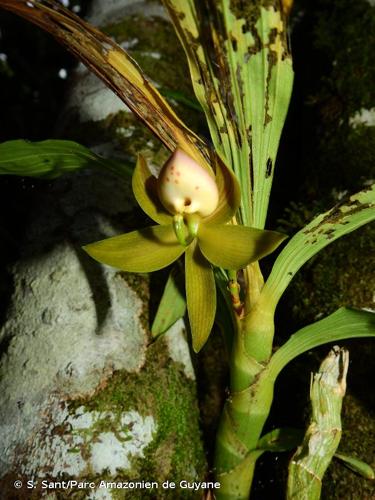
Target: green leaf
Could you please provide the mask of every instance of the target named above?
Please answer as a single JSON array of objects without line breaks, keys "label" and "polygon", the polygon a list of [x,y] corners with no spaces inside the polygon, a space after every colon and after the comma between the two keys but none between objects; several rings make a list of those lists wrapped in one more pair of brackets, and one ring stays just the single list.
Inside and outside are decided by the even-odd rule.
[{"label": "green leaf", "polygon": [[350,456],[340,453],[335,453],[335,457],[343,462],[349,468],[366,479],[375,480],[375,473],[373,468],[368,464],[354,457]]},{"label": "green leaf", "polygon": [[188,313],[193,343],[193,348],[195,352],[199,352],[207,340],[212,328],[215,316],[216,306],[216,292],[214,276],[211,266],[203,256],[200,251],[195,239],[186,250],[185,261],[185,269],[186,291]]},{"label": "green leaf", "polygon": [[196,7],[194,0],[187,0],[183,2],[179,0],[163,0],[164,5],[168,10],[174,27],[187,56],[193,87],[198,101],[205,112],[208,124],[215,148],[219,152],[223,152],[220,139],[220,125],[215,121],[215,114],[219,115],[216,118],[223,126],[225,123],[225,110],[221,105],[220,94],[218,88],[218,83],[214,78],[212,71],[212,67],[204,48],[199,41],[203,39],[201,29],[198,23],[199,14]]},{"label": "green leaf", "polygon": [[206,0],[196,1],[164,0],[178,35],[187,55],[194,90],[197,98],[204,110],[215,150],[234,170],[241,184],[243,196],[239,220],[245,225],[264,228],[277,149],[291,94],[293,73],[287,42],[286,19],[284,12],[277,7],[248,2],[230,2],[226,0],[210,1]]},{"label": "green leaf", "polygon": [[[288,47],[288,38],[286,17],[282,11],[274,7],[266,8],[260,6],[260,16],[255,25],[256,31],[259,36],[262,49],[249,58],[249,64],[242,69],[242,79],[246,89],[244,93],[246,97],[242,105],[244,109],[245,120],[252,125],[251,150],[253,170],[253,217],[252,226],[263,228],[265,224],[278,147],[290,100],[293,84],[293,73],[292,62]],[[237,24],[237,33],[241,26]],[[242,101],[238,100],[237,107]],[[257,43],[253,40],[253,47]]]},{"label": "green leaf", "polygon": [[367,311],[357,310],[345,308],[340,308],[334,313],[319,321],[309,325],[299,330],[281,347],[276,352],[272,357],[267,368],[271,377],[275,379],[283,368],[293,359],[303,353],[318,346],[331,342],[335,342],[343,339],[347,339],[365,337],[375,337],[375,314]]},{"label": "green leaf", "polygon": [[39,142],[31,142],[24,140],[12,140],[0,144],[0,175],[13,175],[33,177],[54,178],[64,174],[88,167],[98,167],[108,169],[120,175],[130,176],[132,172],[132,168],[124,162],[115,160],[111,160],[102,158],[83,146],[73,141],[61,140],[47,140]]},{"label": "green leaf", "polygon": [[277,258],[263,291],[272,302],[276,305],[281,296],[296,273],[311,257],[338,238],[351,232],[363,225],[375,219],[375,184],[370,187],[353,195],[347,200],[336,206],[327,212],[319,215],[310,223],[293,236]]},{"label": "green leaf", "polygon": [[280,452],[289,451],[293,449],[298,447],[302,440],[304,435],[303,431],[299,429],[293,428],[286,428],[278,428],[273,430],[262,436],[258,442],[257,446],[257,450],[269,451],[270,452]]},{"label": "green leaf", "polygon": [[178,145],[200,164],[208,163],[208,153],[206,144],[182,122],[156,88],[126,51],[121,48],[115,41],[57,2],[46,2],[39,0],[33,0],[31,9],[29,0],[1,0],[1,7],[19,15],[50,33],[110,87],[149,128],[165,145],[170,151],[174,151]]},{"label": "green leaf", "polygon": [[233,225],[212,225],[200,224],[198,232],[199,246],[204,256],[214,265],[226,269],[231,269],[236,270],[244,268],[250,263],[258,260],[274,251],[281,242],[285,239],[286,235],[272,231],[267,231],[243,226]]},{"label": "green leaf", "polygon": [[170,273],[153,323],[151,329],[151,333],[154,338],[165,332],[178,320],[183,317],[186,311],[186,301],[184,293],[182,292],[183,286],[183,282],[181,274],[174,268]]},{"label": "green leaf", "polygon": [[132,186],[133,192],[138,203],[142,209],[151,219],[160,224],[172,224],[172,216],[166,212],[159,199],[156,186],[156,179],[149,170],[146,161],[142,155],[138,155],[137,163],[132,178]]},{"label": "green leaf", "polygon": [[135,231],[110,238],[84,246],[83,248],[91,257],[100,262],[128,272],[151,272],[164,268],[176,260],[186,250],[177,241],[172,226],[154,226]]}]

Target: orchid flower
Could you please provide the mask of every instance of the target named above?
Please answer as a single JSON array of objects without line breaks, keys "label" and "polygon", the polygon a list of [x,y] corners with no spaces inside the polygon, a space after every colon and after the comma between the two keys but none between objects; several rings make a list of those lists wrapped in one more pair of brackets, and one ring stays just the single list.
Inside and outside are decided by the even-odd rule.
[{"label": "orchid flower", "polygon": [[100,262],[128,272],[151,272],[167,267],[185,253],[185,274],[187,306],[193,341],[193,348],[197,352],[203,347],[212,329],[216,308],[216,292],[214,275],[212,265],[229,270],[238,270],[270,253],[284,240],[285,236],[277,232],[258,229],[240,225],[228,224],[234,216],[240,204],[240,189],[236,177],[218,158],[216,162],[216,174],[208,167],[200,165],[178,147],[161,170],[158,178],[152,175],[144,158],[139,155],[132,181],[133,192],[143,211],[159,225],[156,225],[86,245],[84,249],[90,256]]}]

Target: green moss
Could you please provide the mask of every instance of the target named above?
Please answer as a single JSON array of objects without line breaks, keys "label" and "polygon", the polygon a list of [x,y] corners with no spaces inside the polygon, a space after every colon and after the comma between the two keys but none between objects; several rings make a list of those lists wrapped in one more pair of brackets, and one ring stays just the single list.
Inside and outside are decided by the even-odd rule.
[{"label": "green moss", "polygon": [[333,63],[325,83],[326,92],[337,96],[341,101],[340,118],[343,113],[350,115],[362,107],[368,108],[374,106],[374,92],[375,68],[373,62],[373,56],[375,49],[375,40],[372,35],[375,31],[375,12],[369,1],[361,0],[356,1],[348,0],[335,1],[327,0],[321,0],[313,7],[316,9],[314,33],[315,38],[314,43],[317,50],[321,51],[323,56],[330,59]]},{"label": "green moss", "polygon": [[317,318],[325,316],[342,306],[365,308],[373,308],[373,292],[375,288],[374,257],[375,249],[375,226],[367,225],[353,233],[336,241],[324,249],[314,258],[307,263],[292,282],[286,296],[288,305],[292,312],[292,321],[297,325],[313,321]]},{"label": "green moss", "polygon": [[374,106],[375,98],[373,54],[375,50],[375,39],[372,35],[375,29],[375,9],[365,0],[344,0],[340,1],[320,0],[312,3],[305,0],[297,0],[295,12],[300,16],[294,35],[295,41],[294,47],[297,89],[295,93],[299,108],[298,131],[296,140],[301,140],[304,146],[303,157],[299,158],[298,175],[302,168],[305,175],[303,180],[305,195],[317,198],[328,195],[333,186],[339,190],[347,189],[354,192],[360,189],[364,180],[374,176],[373,152],[375,147],[375,128],[362,126],[355,128],[350,124],[353,116],[363,108],[369,109]]},{"label": "green moss", "polygon": [[[137,480],[142,479],[156,481],[160,484],[167,479],[177,483],[181,480],[202,480],[205,474],[205,462],[199,426],[199,416],[194,383],[186,379],[182,367],[173,362],[168,356],[165,343],[162,339],[149,346],[144,367],[137,373],[116,372],[109,381],[107,385],[88,401],[78,400],[70,403],[71,414],[82,405],[88,412],[111,412],[120,419],[122,413],[133,409],[143,416],[151,415],[155,419],[156,429],[152,443],[144,450],[144,458],[133,458],[131,470],[119,471],[118,478],[107,478],[112,481]],[[176,490],[164,490],[160,489],[153,493],[143,490],[136,490],[124,495],[124,490],[114,492],[113,497],[137,499],[150,498],[171,499],[176,497]],[[109,431],[117,433],[116,421],[103,418],[90,431],[91,437],[87,445],[102,432]],[[178,490],[179,498],[191,499],[200,497],[189,490]]]}]

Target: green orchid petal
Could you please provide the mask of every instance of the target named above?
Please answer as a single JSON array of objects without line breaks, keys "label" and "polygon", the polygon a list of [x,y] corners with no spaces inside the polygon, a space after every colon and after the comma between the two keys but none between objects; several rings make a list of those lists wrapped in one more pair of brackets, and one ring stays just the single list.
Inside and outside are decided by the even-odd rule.
[{"label": "green orchid petal", "polygon": [[244,268],[250,263],[258,260],[274,251],[287,236],[277,232],[257,229],[245,226],[229,225],[211,225],[201,224],[198,233],[199,246],[206,259],[216,266],[226,269],[236,270]]},{"label": "green orchid petal", "polygon": [[235,175],[226,165],[216,153],[213,161],[216,168],[216,182],[219,192],[219,202],[217,207],[211,215],[205,218],[205,223],[221,224],[229,221],[235,214],[240,206],[241,196],[241,190],[237,179]]},{"label": "green orchid petal", "polygon": [[138,203],[146,214],[157,223],[162,224],[170,224],[172,221],[172,216],[166,212],[158,197],[156,185],[157,179],[153,176],[148,168],[146,160],[142,155],[138,155],[137,163],[132,178],[132,186],[133,192]]},{"label": "green orchid petal", "polygon": [[210,265],[201,253],[197,244],[197,240],[194,240],[186,250],[185,259],[185,271],[186,289],[187,307],[193,342],[193,348],[195,352],[199,352],[207,340],[212,328],[214,320],[216,308],[216,291],[213,271]]},{"label": "green orchid petal", "polygon": [[125,271],[134,272],[151,272],[164,268],[176,260],[186,250],[177,241],[175,234],[171,225],[167,226],[154,226],[113,237],[94,243],[82,247],[91,257],[100,262]]}]

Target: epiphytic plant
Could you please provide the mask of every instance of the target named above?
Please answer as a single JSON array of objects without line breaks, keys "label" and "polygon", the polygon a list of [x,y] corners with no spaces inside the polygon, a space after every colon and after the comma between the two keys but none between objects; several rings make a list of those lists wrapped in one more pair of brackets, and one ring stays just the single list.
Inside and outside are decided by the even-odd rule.
[{"label": "epiphytic plant", "polygon": [[239,225],[227,224],[234,216],[240,204],[240,192],[237,180],[221,161],[216,164],[216,182],[210,174],[178,148],[160,172],[158,179],[152,176],[143,158],[139,157],[133,176],[133,191],[138,202],[145,212],[159,225],[114,237],[86,246],[85,250],[97,260],[126,271],[147,272],[158,270],[169,265],[185,253],[186,298],[194,349],[197,353],[207,340],[213,325],[216,309],[215,279],[211,264],[222,268],[236,270],[242,269],[271,252],[284,238],[282,234]]},{"label": "epiphytic plant", "polygon": [[[278,145],[290,98],[293,79],[292,62],[288,44],[287,23],[291,2],[286,0],[256,0],[249,2],[222,0],[163,0],[188,59],[194,91],[206,117],[213,145],[213,150],[182,122],[128,54],[103,34],[51,0],[0,0],[0,6],[17,13],[49,31],[112,88],[174,155],[160,172],[159,179],[153,178],[140,156],[133,178],[133,191],[140,205],[151,218],[161,225],[88,245],[85,249],[98,260],[129,271],[151,271],[166,266],[185,253],[187,303],[195,350],[202,348],[212,326],[215,310],[214,275],[221,283],[220,290],[232,305],[228,313],[233,323],[230,368],[230,395],[226,401],[217,435],[215,462],[215,474],[222,487],[214,493],[218,499],[248,499],[256,460],[264,451],[291,447],[281,429],[263,437],[262,431],[272,403],[275,380],[284,366],[301,353],[325,343],[353,337],[375,336],[374,317],[370,312],[342,308],[329,316],[298,331],[273,354],[275,309],[284,291],[299,269],[322,248],[375,218],[375,185],[353,195],[329,211],[318,216],[290,239],[278,256],[265,282],[257,260],[281,243],[282,235],[264,230]],[[179,189],[172,182],[172,168],[178,181],[178,171],[184,180]],[[202,199],[194,189],[207,189],[207,198]],[[173,295],[175,288],[169,285],[168,293]],[[241,281],[236,278],[240,268],[242,276]],[[222,285],[223,280],[227,281],[228,291]],[[215,251],[220,241],[220,252]]]}]

